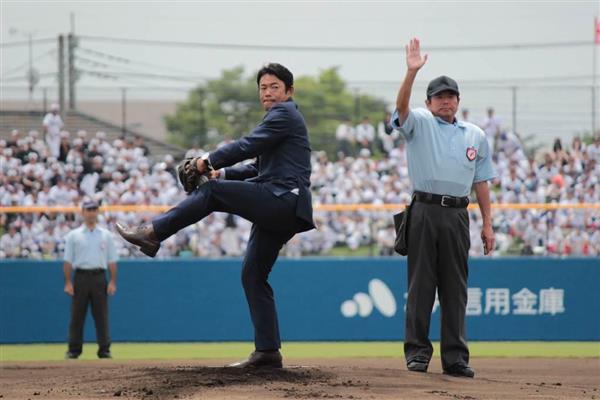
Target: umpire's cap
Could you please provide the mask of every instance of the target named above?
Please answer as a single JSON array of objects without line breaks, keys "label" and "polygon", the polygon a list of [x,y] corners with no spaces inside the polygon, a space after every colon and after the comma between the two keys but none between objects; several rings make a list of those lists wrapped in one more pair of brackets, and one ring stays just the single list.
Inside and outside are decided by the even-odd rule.
[{"label": "umpire's cap", "polygon": [[449,91],[454,92],[458,97],[459,93],[460,95],[458,87],[457,82],[451,78],[446,76],[440,76],[440,77],[433,79],[429,84],[427,88],[427,94],[426,92],[428,98],[436,95],[444,91]]},{"label": "umpire's cap", "polygon": [[82,209],[85,210],[96,210],[99,208],[99,204],[98,202],[94,200],[88,199],[89,200],[85,200],[82,204]]}]

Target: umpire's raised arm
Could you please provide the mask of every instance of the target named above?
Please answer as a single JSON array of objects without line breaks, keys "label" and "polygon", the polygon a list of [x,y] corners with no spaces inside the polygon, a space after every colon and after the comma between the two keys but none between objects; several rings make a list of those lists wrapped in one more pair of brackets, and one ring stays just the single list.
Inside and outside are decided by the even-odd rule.
[{"label": "umpire's raised arm", "polygon": [[409,106],[411,92],[414,81],[419,70],[426,62],[428,57],[426,53],[424,56],[421,55],[419,39],[413,37],[408,45],[405,46],[406,54],[407,71],[398,93],[396,103],[396,107],[398,115],[397,124],[400,127],[406,120],[410,111]]}]

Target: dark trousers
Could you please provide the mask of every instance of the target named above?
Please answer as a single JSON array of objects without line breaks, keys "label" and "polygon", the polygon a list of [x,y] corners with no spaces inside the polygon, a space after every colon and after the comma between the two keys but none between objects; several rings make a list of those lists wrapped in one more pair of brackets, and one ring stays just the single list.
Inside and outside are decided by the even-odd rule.
[{"label": "dark trousers", "polygon": [[408,294],[406,312],[406,331],[404,349],[407,362],[415,360],[429,362],[433,352],[429,337],[430,319],[437,289],[441,312],[441,351],[442,367],[446,369],[456,364],[468,365],[469,353],[465,336],[465,316],[467,300],[468,254],[470,243],[468,211],[464,208],[446,208],[439,205],[414,202],[411,213],[408,248]]},{"label": "dark trousers", "polygon": [[187,226],[195,223],[215,211],[239,215],[253,223],[242,270],[242,282],[254,327],[256,351],[280,349],[281,345],[278,322],[273,291],[268,282],[268,277],[282,247],[297,232],[296,208],[297,196],[289,192],[277,197],[262,184],[242,181],[212,180],[198,189],[176,206],[153,220],[154,232],[161,241]]},{"label": "dark trousers", "polygon": [[71,309],[71,317],[69,331],[69,352],[78,355],[82,352],[84,324],[88,306],[91,304],[92,315],[95,323],[98,348],[98,354],[110,352],[110,340],[108,320],[107,282],[104,272],[90,274],[76,269],[74,275],[74,294],[72,298]]}]

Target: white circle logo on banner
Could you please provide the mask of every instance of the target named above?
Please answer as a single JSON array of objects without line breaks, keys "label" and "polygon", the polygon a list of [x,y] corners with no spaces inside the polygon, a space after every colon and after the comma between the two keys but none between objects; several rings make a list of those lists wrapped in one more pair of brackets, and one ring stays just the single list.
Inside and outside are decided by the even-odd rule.
[{"label": "white circle logo on banner", "polygon": [[386,284],[381,279],[372,279],[368,285],[369,294],[361,292],[356,293],[353,298],[345,301],[341,305],[340,310],[343,316],[347,318],[351,318],[357,315],[364,318],[370,316],[375,307],[382,315],[389,318],[395,316],[397,309],[396,302],[392,292]]},{"label": "white circle logo on banner", "polygon": [[347,318],[351,318],[355,316],[357,314],[358,310],[358,306],[356,302],[352,300],[348,300],[344,302],[343,302],[341,306],[341,312],[343,316]]},{"label": "white circle logo on banner", "polygon": [[373,307],[373,303],[370,297],[365,293],[359,292],[361,293],[356,293],[353,299],[358,305],[358,314],[362,317],[366,317],[370,315],[372,311]]},{"label": "white circle logo on banner", "polygon": [[374,279],[369,282],[369,293],[372,299],[375,306],[383,315],[387,317],[391,317],[395,315],[397,308],[395,299],[391,291],[386,284],[382,281],[378,279]]}]

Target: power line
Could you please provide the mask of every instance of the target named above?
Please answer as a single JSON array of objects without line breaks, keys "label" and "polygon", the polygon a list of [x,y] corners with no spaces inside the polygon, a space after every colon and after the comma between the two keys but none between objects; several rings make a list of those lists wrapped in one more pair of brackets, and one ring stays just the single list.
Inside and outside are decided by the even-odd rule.
[{"label": "power line", "polygon": [[[2,81],[8,82],[9,81],[17,81],[30,79],[26,76],[14,76],[12,77],[2,77]],[[39,73],[40,80],[41,78],[54,77],[56,76],[57,72],[45,72],[43,73]]]},{"label": "power line", "polygon": [[[28,40],[22,40],[24,41],[6,42],[0,42],[0,48],[16,47],[21,46],[28,46],[31,42]],[[37,43],[56,43],[57,39],[55,38],[41,38],[39,39],[33,39],[32,38],[31,43],[36,44]]]},{"label": "power line", "polygon": [[[3,71],[3,76],[20,70],[29,65],[29,61],[27,61],[15,67],[10,68],[5,71]],[[51,49],[39,55],[31,60],[32,63],[37,61],[46,56],[56,52],[56,49],[52,48]]]},{"label": "power line", "polygon": [[[137,73],[131,73],[123,72],[121,73],[113,71],[98,71],[86,70],[78,69],[78,71],[88,75],[95,78],[104,79],[115,80],[123,82],[122,78],[118,75],[126,75],[127,83],[135,83],[144,85],[148,85],[148,79],[152,80],[152,78],[144,77]],[[106,90],[123,89],[137,89],[141,86],[136,86],[124,87],[122,84],[117,87],[113,86],[107,86],[101,87]],[[78,86],[80,90],[86,89],[90,89],[90,87]],[[169,88],[163,86],[159,88],[161,88],[162,89]],[[191,90],[187,86],[186,91]]]},{"label": "power line", "polygon": [[149,80],[172,80],[197,83],[197,77],[172,76],[161,74],[148,73],[141,71],[130,64],[146,64],[162,71],[167,68],[148,63],[138,62],[134,60],[105,52],[86,48],[78,47],[78,51],[85,53],[90,58],[77,56],[77,61],[94,67],[107,68],[103,71],[78,68],[78,72],[103,79],[118,80],[122,81],[121,77],[125,77],[130,81],[141,83],[147,85]]},{"label": "power line", "polygon": [[120,56],[116,56],[107,53],[81,47],[78,47],[77,50],[80,51],[103,58],[111,60],[118,61],[116,62],[130,63],[130,60],[126,58]]},{"label": "power line", "polygon": [[[131,44],[139,44],[161,46],[167,46],[190,47],[224,49],[247,50],[271,50],[294,51],[325,51],[348,52],[395,52],[404,51],[404,46],[303,46],[224,43],[189,42],[140,39],[82,35],[77,38],[100,42],[121,42]],[[578,41],[551,42],[541,43],[513,43],[478,45],[424,46],[422,50],[429,51],[481,51],[537,49],[546,48],[569,47],[594,46],[594,42],[587,40]],[[7,42],[0,43],[1,48],[24,46],[30,45],[28,39],[23,41]],[[57,38],[41,38],[39,39],[32,39],[32,43],[54,43]]]},{"label": "power line", "polygon": [[151,78],[169,80],[185,82],[194,83],[198,83],[206,79],[202,77],[192,77],[178,76],[159,74],[146,73],[140,72],[125,72],[103,71],[86,70],[78,68],[78,71],[89,74],[96,74],[100,75],[105,74],[110,74],[118,77],[122,76],[123,77]]},{"label": "power line", "polygon": [[[83,35],[78,37],[85,40],[100,42],[109,42],[113,43],[118,42],[130,44],[160,46],[177,47],[208,48],[230,50],[271,50],[294,51],[341,52],[399,52],[404,51],[404,46],[307,46],[279,45],[245,44],[223,43],[191,42],[156,40]],[[594,42],[587,40],[585,41],[573,41],[538,43],[523,43],[480,45],[433,46],[425,46],[422,50],[429,51],[482,51],[535,49],[565,47],[594,46]]]},{"label": "power line", "polygon": [[[111,60],[125,64],[129,65],[134,64],[141,66],[148,67],[161,71],[169,70],[174,72],[188,74],[188,76],[193,76],[194,72],[177,68],[155,64],[136,60],[129,58],[119,56],[115,56],[114,54],[107,53],[80,47],[77,49],[92,55],[94,55],[98,57],[103,59],[105,62],[109,62]],[[116,68],[125,68],[131,71],[139,71],[132,69],[135,67],[126,67],[121,65]],[[207,77],[202,79],[208,79]]]},{"label": "power line", "polygon": [[[505,84],[501,87],[519,86],[520,87],[530,87],[526,84],[532,83],[536,84],[541,83],[588,80],[591,81],[592,77],[591,75],[572,75],[568,76],[536,77],[499,78],[501,79],[460,79],[459,83],[461,86],[466,85],[492,85]],[[401,78],[394,80],[374,80],[364,81],[360,80],[352,81],[347,81],[347,85],[359,86],[398,85],[401,83]],[[418,81],[413,84],[416,86],[425,86],[429,83],[426,81]],[[563,85],[540,85],[542,86],[561,87]],[[570,82],[564,87],[574,84]]]},{"label": "power line", "polygon": [[79,56],[76,59],[77,62],[89,65],[96,67],[100,67],[105,68],[112,66],[110,65],[105,63]]}]

